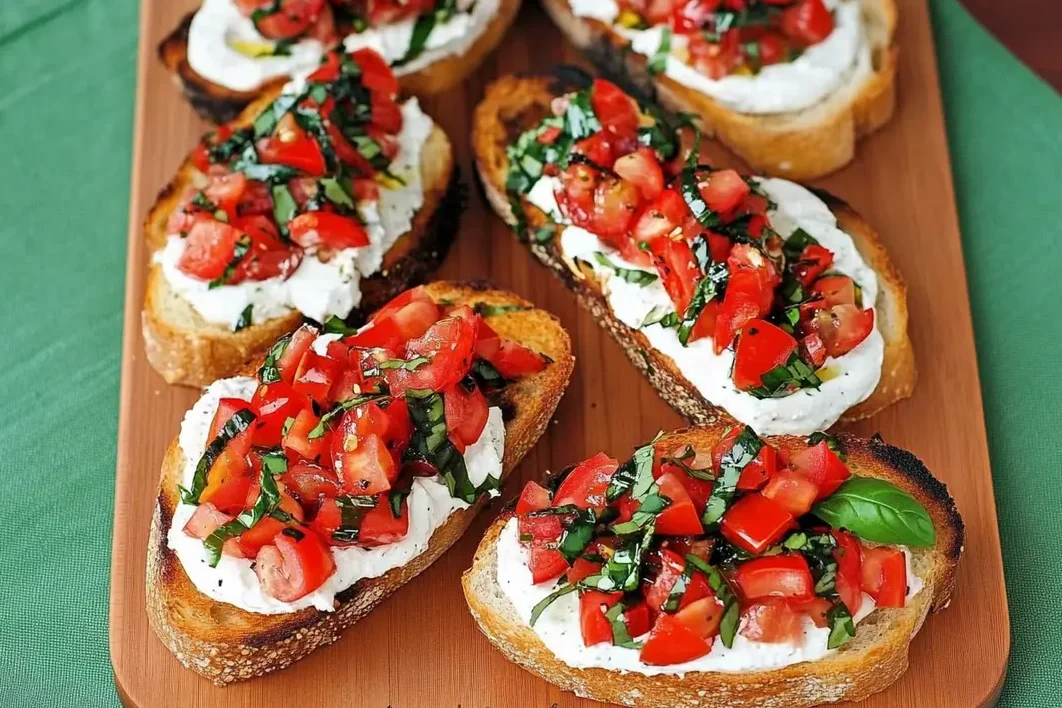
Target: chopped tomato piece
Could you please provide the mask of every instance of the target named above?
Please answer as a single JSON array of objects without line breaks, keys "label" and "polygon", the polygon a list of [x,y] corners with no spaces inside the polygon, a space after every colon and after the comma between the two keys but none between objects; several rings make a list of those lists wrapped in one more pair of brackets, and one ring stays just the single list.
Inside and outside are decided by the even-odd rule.
[{"label": "chopped tomato piece", "polygon": [[812,286],[812,292],[823,297],[825,307],[831,307],[842,304],[855,305],[855,284],[852,278],[842,275],[820,277]]},{"label": "chopped tomato piece", "polygon": [[640,196],[636,186],[618,177],[602,173],[592,167],[582,163],[574,163],[560,173],[561,189],[557,194],[558,205],[574,224],[607,238],[625,235],[639,205]]},{"label": "chopped tomato piece", "polygon": [[771,477],[769,481],[762,491],[764,496],[774,501],[793,516],[798,517],[808,512],[818,495],[818,487],[803,474],[790,470],[781,470]]},{"label": "chopped tomato piece", "polygon": [[626,608],[623,613],[624,621],[627,627],[628,634],[633,638],[639,637],[650,631],[652,625],[648,606],[643,601]]},{"label": "chopped tomato piece", "polygon": [[554,543],[560,539],[563,532],[563,523],[559,515],[552,514],[528,515],[518,517],[518,530],[521,540],[534,546],[541,546]]},{"label": "chopped tomato piece", "polygon": [[861,589],[873,597],[878,607],[898,608],[905,606],[907,591],[907,573],[904,553],[899,548],[880,547],[862,549]]},{"label": "chopped tomato piece", "polygon": [[394,351],[400,349],[407,341],[423,336],[433,324],[439,320],[441,314],[437,305],[431,300],[416,299],[393,310],[382,310],[364,327],[355,334],[345,339],[347,343],[361,347],[380,347]]},{"label": "chopped tomato piece", "polygon": [[828,356],[839,357],[851,351],[868,337],[874,327],[874,309],[861,310],[854,305],[838,305],[828,309],[818,310],[808,325],[811,331],[819,336],[823,342]]},{"label": "chopped tomato piece", "polygon": [[[292,39],[304,33],[311,25],[317,21],[318,16],[325,4],[325,0],[279,0],[276,11],[270,12],[266,10],[260,15],[247,14],[252,17],[257,31],[265,37],[272,39]],[[244,0],[239,4],[248,4]],[[262,9],[259,5],[258,10]]]},{"label": "chopped tomato piece", "polygon": [[291,529],[280,532],[275,538],[273,546],[263,546],[256,557],[254,569],[265,593],[284,602],[292,602],[319,588],[335,570],[335,564],[328,548],[315,532]]},{"label": "chopped tomato piece", "polygon": [[738,272],[732,275],[727,287],[716,321],[714,337],[714,350],[719,354],[732,343],[737,332],[748,322],[761,316],[762,312],[761,303],[766,298],[771,297],[773,291],[757,273]]},{"label": "chopped tomato piece", "polygon": [[252,481],[248,473],[249,469],[244,458],[234,456],[231,451],[227,450],[221,453],[209,471],[207,484],[200,496],[200,503],[210,502],[222,513],[237,514],[243,510],[247,493]]},{"label": "chopped tomato piece", "polygon": [[828,600],[824,598],[816,596],[809,600],[799,602],[796,606],[791,602],[791,607],[795,610],[801,611],[808,615],[817,627],[823,628],[828,626],[827,618],[827,614],[832,607],[832,603]]},{"label": "chopped tomato piece", "polygon": [[572,505],[581,508],[603,508],[607,505],[606,492],[613,475],[618,468],[618,462],[603,453],[599,453],[593,457],[579,464],[571,471],[558,488],[554,497],[553,507]]},{"label": "chopped tomato piece", "polygon": [[838,593],[851,614],[856,615],[862,603],[862,595],[861,582],[862,578],[861,561],[861,548],[859,542],[850,533],[836,529],[831,532],[838,544],[833,553],[837,563],[836,588]]},{"label": "chopped tomato piece", "polygon": [[311,248],[321,246],[337,250],[361,247],[369,245],[369,239],[365,227],[354,218],[323,211],[301,213],[291,221],[289,227],[292,240],[304,248]]},{"label": "chopped tomato piece", "polygon": [[271,543],[277,534],[278,534],[288,525],[272,517],[265,517],[254,526],[246,531],[238,537],[238,545],[243,555],[248,558],[255,558],[261,548]]},{"label": "chopped tomato piece", "polygon": [[398,473],[394,458],[379,435],[371,434],[358,440],[357,445],[354,449],[343,454],[341,466],[339,471],[345,491],[357,495],[373,495],[389,490]]},{"label": "chopped tomato piece", "polygon": [[529,551],[528,565],[532,573],[533,584],[537,584],[548,581],[557,577],[568,569],[568,564],[564,557],[559,551],[539,546],[532,546]]},{"label": "chopped tomato piece", "polygon": [[388,369],[386,375],[392,395],[401,395],[408,389],[429,389],[433,391],[443,391],[456,383],[467,374],[472,364],[475,341],[475,331],[474,316],[470,308],[462,306],[445,318],[430,326],[423,336],[408,342],[406,349],[407,360],[423,357],[429,360],[412,370],[404,368]]},{"label": "chopped tomato piece", "polygon": [[802,638],[802,624],[800,615],[790,608],[783,598],[773,598],[764,602],[751,605],[744,613],[740,633],[754,641],[769,643],[797,643]]},{"label": "chopped tomato piece", "polygon": [[221,278],[234,258],[236,245],[243,234],[232,226],[218,221],[200,219],[193,223],[185,240],[185,248],[177,263],[177,268],[186,274],[199,279],[212,281]]},{"label": "chopped tomato piece", "polygon": [[759,493],[750,493],[740,499],[727,510],[722,519],[721,532],[730,542],[755,555],[762,553],[769,546],[778,541],[792,523],[793,517],[778,504]]},{"label": "chopped tomato piece", "polygon": [[336,497],[341,491],[339,478],[333,470],[314,465],[298,463],[291,466],[281,477],[287,488],[296,494],[301,502],[308,505],[322,497]]},{"label": "chopped tomato piece", "polygon": [[497,350],[488,360],[499,372],[505,379],[514,380],[544,370],[546,366],[546,362],[542,355],[512,340],[506,340],[501,342]]},{"label": "chopped tomato piece", "polygon": [[726,212],[737,207],[750,192],[751,188],[735,170],[726,169],[712,172],[707,176],[707,181],[701,180],[698,185],[700,193],[711,210],[717,212]]},{"label": "chopped tomato piece", "polygon": [[709,653],[711,644],[675,615],[661,613],[658,618],[640,652],[640,661],[650,665],[672,665],[694,660]]},{"label": "chopped tomato piece", "polygon": [[549,508],[551,504],[550,494],[548,490],[540,485],[533,481],[529,481],[525,486],[522,492],[516,507],[515,513],[520,517],[530,511],[540,510]]},{"label": "chopped tomato piece", "polygon": [[326,171],[326,163],[319,144],[298,125],[293,113],[289,113],[279,120],[275,135],[260,139],[256,144],[259,161],[264,164],[279,164],[294,168],[312,176],[323,176]]},{"label": "chopped tomato piece", "polygon": [[595,79],[591,91],[590,99],[593,110],[598,119],[604,127],[617,136],[635,140],[639,121],[637,107],[633,99],[613,83],[604,79]]},{"label": "chopped tomato piece", "polygon": [[328,397],[335,381],[340,375],[343,363],[310,349],[306,351],[297,369],[291,388],[297,393],[302,394],[312,399],[320,406],[325,406],[329,401]]},{"label": "chopped tomato piece", "polygon": [[623,178],[636,186],[645,200],[654,200],[664,189],[664,176],[654,151],[646,147],[642,147],[633,152],[618,158],[613,165],[613,170]]},{"label": "chopped tomato piece", "polygon": [[826,440],[822,440],[816,444],[794,455],[789,463],[792,468],[804,474],[818,489],[816,500],[824,498],[833,493],[852,474],[844,462],[831,450]]},{"label": "chopped tomato piece", "polygon": [[399,83],[389,65],[375,50],[364,48],[353,51],[350,56],[361,69],[361,83],[372,92],[381,94],[385,96],[394,97],[399,93]]},{"label": "chopped tomato piece", "polygon": [[700,598],[681,608],[675,615],[676,619],[683,624],[701,638],[707,640],[717,633],[724,610],[724,606],[713,596]]},{"label": "chopped tomato piece", "polygon": [[581,557],[575,560],[567,574],[568,583],[574,584],[585,578],[595,574],[602,568],[602,563],[594,562]]},{"label": "chopped tomato piece", "polygon": [[743,468],[738,480],[737,488],[746,491],[758,490],[774,476],[778,469],[778,453],[774,447],[765,442],[756,457]]},{"label": "chopped tomato piece", "polygon": [[660,568],[654,581],[645,593],[645,600],[654,613],[661,612],[675,584],[683,573],[685,569],[686,562],[683,557],[668,549],[659,550]]},{"label": "chopped tomato piece", "polygon": [[799,46],[809,46],[819,43],[832,33],[834,26],[833,16],[826,7],[822,0],[799,0],[795,4],[783,10],[781,24],[781,28],[784,34],[797,42]]},{"label": "chopped tomato piece", "polygon": [[397,542],[407,535],[409,526],[409,513],[407,499],[402,499],[399,516],[395,517],[390,505],[386,494],[382,494],[378,497],[377,506],[367,512],[361,521],[358,536],[358,544],[367,547],[379,546]]},{"label": "chopped tomato piece", "polygon": [[293,383],[297,371],[305,353],[309,350],[318,333],[317,329],[309,325],[304,325],[292,334],[276,364],[282,380],[289,385]]},{"label": "chopped tomato piece", "polygon": [[609,593],[594,591],[585,591],[579,596],[580,612],[580,627],[583,640],[586,647],[601,643],[613,643],[613,637],[611,625],[604,613],[621,599],[622,593],[617,592]]},{"label": "chopped tomato piece", "polygon": [[802,359],[811,366],[816,369],[820,368],[825,362],[827,355],[824,343],[820,337],[816,334],[812,333],[802,338],[799,344],[799,352]]},{"label": "chopped tomato piece", "polygon": [[325,447],[326,437],[322,436],[310,439],[310,434],[319,423],[319,419],[310,409],[303,409],[297,414],[282,441],[283,447],[296,453],[303,458],[310,460],[315,460]]},{"label": "chopped tomato piece", "polygon": [[678,313],[684,313],[692,298],[697,285],[703,276],[696,259],[687,241],[665,237],[659,237],[649,242],[649,248],[653,256],[653,260],[664,286]]},{"label": "chopped tomato piece", "polygon": [[794,267],[794,275],[802,285],[809,286],[832,265],[834,258],[833,253],[827,249],[817,244],[808,244],[804,249]]},{"label": "chopped tomato piece", "polygon": [[643,243],[648,243],[660,237],[670,236],[684,225],[689,215],[688,208],[684,199],[676,190],[669,188],[663,190],[640,210],[631,227],[632,234],[636,242]]},{"label": "chopped tomato piece", "polygon": [[738,567],[734,575],[734,580],[744,599],[751,601],[773,596],[798,599],[809,599],[814,593],[814,583],[809,566],[805,558],[799,554],[762,557],[745,562]]},{"label": "chopped tomato piece", "polygon": [[[207,441],[208,444],[216,438],[224,426],[242,409],[250,409],[254,412],[253,404],[238,398],[220,398],[218,407],[212,420]],[[246,455],[250,448],[252,435],[249,427],[230,440],[224,448],[237,458],[241,458]]]},{"label": "chopped tomato piece", "polygon": [[670,504],[656,518],[656,533],[663,535],[697,535],[703,533],[703,529],[699,516],[690,497],[677,474],[673,472],[669,472],[656,479],[661,495],[670,499]]},{"label": "chopped tomato piece", "polygon": [[797,342],[790,334],[766,320],[755,319],[745,323],[741,330],[736,349],[733,373],[734,386],[739,390],[748,390],[763,385],[762,376],[777,367],[784,365],[797,347]]},{"label": "chopped tomato piece", "polygon": [[471,391],[466,390],[463,383],[459,382],[443,392],[446,425],[449,432],[467,446],[475,443],[480,438],[488,420],[488,403],[478,386],[473,385]]},{"label": "chopped tomato piece", "polygon": [[198,506],[183,528],[184,533],[195,538],[202,539],[206,538],[222,525],[232,520],[235,516],[220,512],[211,502],[205,502]]}]

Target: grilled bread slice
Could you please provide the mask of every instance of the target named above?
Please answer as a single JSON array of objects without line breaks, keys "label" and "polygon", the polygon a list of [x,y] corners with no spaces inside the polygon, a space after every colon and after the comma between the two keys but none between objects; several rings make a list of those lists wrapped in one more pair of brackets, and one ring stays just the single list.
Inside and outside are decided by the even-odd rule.
[{"label": "grilled bread slice", "polygon": [[[311,608],[280,615],[258,615],[211,599],[197,591],[166,539],[178,501],[177,487],[185,456],[175,438],[167,450],[156,508],[153,515],[148,550],[146,596],[149,619],[159,637],[184,665],[220,685],[273,672],[338,639],[341,633],[429,565],[458,540],[483,505],[483,501],[453,514],[434,532],[426,550],[406,565],[396,568],[377,578],[363,579],[338,595],[335,612],[324,612]],[[447,299],[456,303],[527,307],[487,317],[490,326],[500,334],[548,356],[552,361],[544,370],[506,386],[492,404],[503,408],[506,432],[502,474],[508,475],[543,433],[567,385],[574,365],[569,337],[556,318],[511,293],[480,283],[433,282],[426,287],[435,300]],[[260,361],[246,368],[248,373],[256,370]]]},{"label": "grilled bread slice", "polygon": [[[589,268],[581,268],[577,274],[563,259],[556,237],[545,241],[535,236],[538,229],[552,224],[547,215],[524,199],[521,205],[527,221],[517,235],[521,241],[575,293],[579,301],[618,342],[636,368],[643,372],[664,399],[691,422],[706,425],[729,416],[702,396],[671,359],[652,347],[643,333],[619,321],[612,313],[600,283]],[[506,76],[492,83],[475,111],[473,121],[473,147],[479,179],[488,202],[505,221],[515,227],[517,223],[504,185],[509,165],[505,147],[548,114],[553,97],[587,86],[589,76],[563,66],[553,76],[524,77]],[[833,210],[840,228],[851,236],[861,256],[876,272],[880,286],[876,307],[876,324],[886,342],[881,377],[876,389],[867,399],[847,411],[840,420],[851,421],[866,418],[897,401],[910,396],[916,380],[914,355],[907,332],[908,314],[905,285],[876,231],[843,201],[821,190],[812,190]]]},{"label": "grilled bread slice", "polygon": [[[252,91],[235,91],[211,82],[194,71],[188,63],[188,33],[194,13],[189,13],[175,29],[158,45],[157,52],[160,60],[171,73],[189,102],[200,116],[216,123],[224,123],[236,117],[244,107],[264,93],[277,90],[286,83],[287,78],[275,79]],[[444,57],[422,69],[399,77],[400,84],[404,93],[425,96],[442,93],[459,84],[481,64],[490,53],[494,51],[513,22],[520,7],[520,0],[501,0],[499,10],[478,39],[462,54]]]},{"label": "grilled bread slice", "polygon": [[[600,668],[574,668],[560,661],[522,620],[497,581],[497,541],[502,530],[515,511],[512,503],[487,531],[462,582],[469,608],[484,634],[506,657],[563,689],[594,700],[630,706],[718,708],[798,708],[836,701],[858,701],[891,685],[907,670],[909,646],[929,612],[944,609],[949,603],[964,542],[964,525],[945,486],[933,477],[913,454],[885,443],[879,438],[864,439],[842,433],[839,438],[847,454],[847,464],[855,475],[882,478],[910,493],[927,509],[935,527],[937,541],[932,548],[912,549],[911,568],[926,584],[906,608],[878,609],[858,624],[855,638],[825,658],[768,671],[728,672],[691,672],[684,675],[621,673]],[[724,435],[725,425],[690,428],[667,434],[661,441],[666,449],[692,444],[702,449],[710,448]],[[771,438],[772,443],[784,445],[785,438]]]},{"label": "grilled bread slice", "polygon": [[896,42],[897,10],[894,0],[860,0],[865,34],[871,48],[871,72],[861,76],[852,75],[834,92],[820,103],[798,111],[758,115],[739,112],[662,74],[653,77],[647,70],[648,57],[627,50],[628,42],[601,21],[574,16],[568,0],[542,0],[543,6],[566,37],[604,70],[621,77],[672,111],[688,111],[700,117],[702,128],[736,153],[756,172],[796,180],[810,180],[838,170],[853,159],[857,141],[886,124],[894,111],[898,50]]},{"label": "grilled bread slice", "polygon": [[[296,328],[303,320],[303,315],[297,311],[233,332],[229,327],[205,321],[187,301],[171,288],[159,264],[151,263],[148,271],[142,320],[145,350],[149,361],[168,383],[204,386],[216,379],[231,374],[245,361],[269,347],[278,337]],[[463,204],[463,195],[449,139],[437,124],[423,146],[421,156],[421,178],[425,202],[414,217],[411,229],[400,237],[384,256],[381,271],[361,280],[361,312],[372,312],[399,293],[425,280],[444,258],[455,236]],[[167,221],[179,204],[186,189],[202,177],[189,156],[181,166],[172,181],[161,190],[145,221],[144,232],[148,252],[153,253],[163,248],[167,238]],[[249,105],[236,122],[237,126],[249,125],[257,114],[281,92],[277,86]]]}]

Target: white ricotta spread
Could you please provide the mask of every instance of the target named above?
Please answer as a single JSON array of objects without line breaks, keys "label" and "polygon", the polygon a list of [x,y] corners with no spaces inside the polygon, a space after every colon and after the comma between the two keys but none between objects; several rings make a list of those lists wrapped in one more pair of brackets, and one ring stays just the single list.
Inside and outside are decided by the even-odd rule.
[{"label": "white ricotta spread", "polygon": [[[177,555],[188,576],[199,591],[211,598],[258,614],[283,614],[310,607],[325,611],[333,611],[335,595],[363,578],[379,577],[391,569],[402,566],[425,551],[432,535],[452,513],[469,505],[450,496],[446,486],[438,477],[417,477],[408,498],[409,527],[407,535],[398,542],[374,548],[348,547],[332,548],[337,569],[319,589],[293,602],[282,602],[264,593],[252,567],[252,560],[223,555],[216,567],[209,567],[202,540],[184,534],[183,528],[198,507],[181,503],[177,506],[167,538],[168,545]],[[209,428],[221,397],[251,399],[258,382],[250,376],[218,380],[210,386],[183,419],[178,441],[185,458],[180,484],[190,487],[196,466],[208,443]],[[490,476],[501,478],[505,431],[500,408],[490,407],[486,426],[479,439],[465,451],[464,457],[470,480],[477,485]]]},{"label": "white ricotta spread", "polygon": [[208,282],[186,275],[177,266],[185,248],[185,239],[176,234],[169,234],[165,247],[154,254],[153,260],[159,264],[168,283],[207,322],[234,327],[247,307],[252,306],[252,322],[256,324],[284,315],[294,309],[317,321],[323,321],[332,315],[346,317],[361,301],[360,279],[379,271],[385,254],[400,236],[411,228],[414,216],[423,204],[424,197],[420,165],[422,148],[433,128],[433,122],[421,109],[417,100],[412,97],[401,106],[403,125],[398,137],[399,150],[391,166],[391,172],[404,180],[405,184],[392,189],[381,187],[379,201],[359,203],[358,208],[366,227],[370,241],[369,246],[340,250],[324,262],[313,252],[307,252],[296,271],[287,279],[277,277],[210,288]]},{"label": "white ricotta spread", "polygon": [[[688,56],[686,36],[673,34],[665,74],[676,82],[709,96],[736,111],[751,114],[766,114],[801,110],[815,105],[836,91],[851,77],[863,76],[871,71],[870,47],[864,31],[859,0],[825,0],[826,6],[833,11],[835,28],[825,40],[808,48],[794,61],[765,66],[756,75],[729,75],[717,80],[710,78],[684,61]],[[633,51],[648,57],[654,56],[660,48],[664,25],[637,31],[614,24],[612,29],[630,41]],[[594,19],[612,25],[620,12],[615,0],[569,0],[575,16]]]},{"label": "white ricotta spread", "polygon": [[[191,22],[188,39],[188,61],[192,69],[207,80],[235,91],[250,91],[277,77],[289,76],[315,68],[319,63],[325,48],[315,39],[303,39],[290,45],[288,56],[251,56],[238,50],[241,46],[271,49],[275,43],[259,34],[250,19],[242,15],[231,0],[205,0]],[[483,33],[500,6],[499,0],[478,0],[471,8],[467,2],[458,2],[458,11],[447,22],[436,25],[428,38],[424,51],[411,62],[392,68],[398,76],[418,71],[444,57],[464,53]],[[391,64],[405,56],[409,48],[415,17],[351,34],[343,40],[348,51],[363,47],[373,47]]]},{"label": "white ricotta spread", "polygon": [[[727,648],[717,636],[709,653],[693,661],[665,666],[655,666],[642,663],[636,650],[603,643],[586,647],[581,636],[577,593],[570,593],[555,600],[540,616],[532,629],[558,659],[575,668],[598,668],[651,675],[708,671],[731,672],[767,670],[819,659],[835,651],[827,648],[829,629],[816,627],[809,617],[804,616],[803,639],[801,643],[768,643],[751,640],[739,633],[735,638],[732,647]],[[530,624],[531,612],[535,605],[556,588],[552,581],[535,585],[527,565],[527,550],[519,543],[518,520],[514,518],[509,520],[499,537],[497,549],[497,581],[524,623]],[[923,588],[923,581],[911,572],[909,551],[902,549],[908,562],[908,601]],[[853,619],[858,623],[875,609],[874,600],[864,593],[863,603]]]},{"label": "white ricotta spread", "polygon": [[[594,252],[604,252],[612,263],[620,267],[657,272],[628,262],[591,233],[576,226],[565,227],[558,242],[565,258],[572,262],[576,258],[589,262],[600,280],[610,306],[617,319],[643,333],[654,348],[670,358],[704,398],[763,435],[805,435],[831,427],[845,411],[869,397],[879,382],[884,354],[884,339],[876,327],[864,341],[844,356],[826,359],[821,375],[824,380],[819,389],[801,389],[781,398],[759,399],[735,388],[731,376],[734,354],[732,348],[716,354],[711,339],[702,339],[683,347],[675,330],[656,324],[640,327],[654,307],[675,310],[660,280],[644,286],[629,283],[595,260]],[[879,293],[876,273],[862,260],[850,236],[838,227],[834,215],[820,199],[800,185],[777,178],[759,178],[759,184],[778,207],[768,214],[771,225],[784,239],[801,227],[835,255],[831,270],[850,276],[862,289],[863,305],[873,307]],[[529,200],[545,212],[560,217],[553,190],[558,180],[543,176],[527,195]]]}]

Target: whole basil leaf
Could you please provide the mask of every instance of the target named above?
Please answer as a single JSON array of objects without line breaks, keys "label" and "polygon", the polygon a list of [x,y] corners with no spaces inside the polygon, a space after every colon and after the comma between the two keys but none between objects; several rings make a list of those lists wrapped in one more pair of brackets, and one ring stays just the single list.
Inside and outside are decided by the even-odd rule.
[{"label": "whole basil leaf", "polygon": [[831,495],[814,506],[810,512],[835,528],[844,528],[861,538],[878,543],[922,547],[932,546],[935,542],[935,532],[931,518],[925,508],[909,494],[888,482],[880,479],[863,477],[852,477]]}]

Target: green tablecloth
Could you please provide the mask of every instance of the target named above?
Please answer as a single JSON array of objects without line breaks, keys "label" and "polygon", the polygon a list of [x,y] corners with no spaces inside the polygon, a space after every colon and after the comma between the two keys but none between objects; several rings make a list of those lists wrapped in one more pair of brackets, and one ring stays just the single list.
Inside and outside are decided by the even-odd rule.
[{"label": "green tablecloth", "polygon": [[[0,285],[2,289],[0,370],[6,374],[0,430],[0,706],[92,706],[117,704],[107,649],[107,611],[122,302],[136,52],[137,6],[134,0],[0,0]],[[932,7],[973,306],[1013,625],[1012,658],[1002,706],[1062,705],[1060,578],[1062,574],[1062,538],[1057,525],[1062,503],[1059,411],[1062,407],[1062,378],[1056,373],[1062,344],[1062,323],[1054,308],[1062,256],[1058,243],[1062,213],[1062,101],[982,30],[954,0],[935,0]],[[961,647],[956,647],[956,671],[962,671]]]}]

